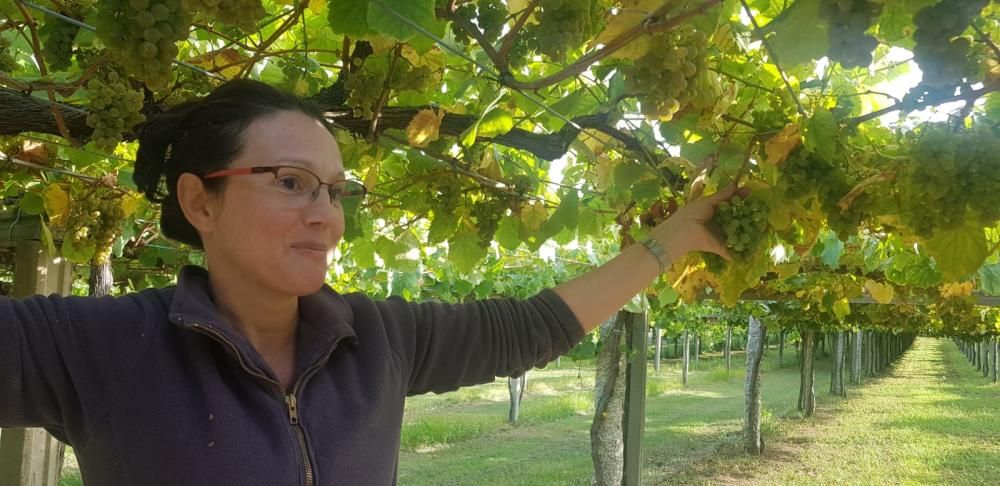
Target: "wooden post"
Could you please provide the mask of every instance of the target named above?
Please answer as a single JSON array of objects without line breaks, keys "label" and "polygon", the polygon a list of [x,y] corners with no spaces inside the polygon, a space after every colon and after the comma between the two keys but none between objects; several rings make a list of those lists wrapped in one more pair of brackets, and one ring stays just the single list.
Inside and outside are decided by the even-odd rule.
[{"label": "wooden post", "polygon": [[646,363],[647,342],[646,337],[647,322],[645,314],[631,314],[627,327],[627,356],[626,375],[627,379],[624,410],[624,455],[623,486],[636,486],[640,484],[643,459],[642,443],[644,432],[645,413]]},{"label": "wooden post", "polygon": [[[41,429],[30,429],[4,429],[0,438],[0,486],[57,486],[66,446]],[[53,259],[39,241],[23,240],[15,243],[16,250],[15,263],[15,276],[12,297],[22,298],[37,294],[70,294],[72,278],[72,266],[64,261]]]}]

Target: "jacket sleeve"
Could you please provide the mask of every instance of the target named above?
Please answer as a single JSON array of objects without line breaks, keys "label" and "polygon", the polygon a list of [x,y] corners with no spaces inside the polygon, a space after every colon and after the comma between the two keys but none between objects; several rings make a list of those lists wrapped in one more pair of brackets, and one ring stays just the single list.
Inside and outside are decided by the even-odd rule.
[{"label": "jacket sleeve", "polygon": [[567,352],[583,338],[583,329],[564,301],[553,291],[548,289],[529,299],[492,299],[454,305],[432,302],[413,304],[394,297],[385,302],[383,312],[389,312],[387,324],[395,330],[394,348],[410,371],[408,390],[409,395],[431,392],[441,393],[465,386],[490,382],[498,376],[516,376],[536,366],[540,366]]},{"label": "jacket sleeve", "polygon": [[145,349],[150,333],[141,300],[133,296],[118,298],[107,297],[99,299],[82,297],[35,296],[20,300],[0,297],[0,427],[46,427],[61,439],[76,444],[85,439],[90,422],[107,413],[116,391]]}]

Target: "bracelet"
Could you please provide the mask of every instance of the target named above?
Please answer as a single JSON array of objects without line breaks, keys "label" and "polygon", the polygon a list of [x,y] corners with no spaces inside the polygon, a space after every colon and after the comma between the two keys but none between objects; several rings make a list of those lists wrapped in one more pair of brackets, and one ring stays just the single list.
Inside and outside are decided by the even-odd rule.
[{"label": "bracelet", "polygon": [[662,246],[652,237],[648,236],[638,242],[647,249],[657,260],[660,266],[662,273],[668,270],[671,264],[666,252]]}]

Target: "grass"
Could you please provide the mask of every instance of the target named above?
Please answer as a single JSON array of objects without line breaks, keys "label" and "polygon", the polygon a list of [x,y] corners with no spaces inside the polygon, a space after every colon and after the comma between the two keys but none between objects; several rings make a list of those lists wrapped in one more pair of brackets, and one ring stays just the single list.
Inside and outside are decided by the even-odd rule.
[{"label": "grass", "polygon": [[[727,371],[720,356],[705,355],[689,370],[689,386],[681,387],[678,360],[666,360],[659,374],[648,371],[643,484],[982,484],[1000,471],[1000,388],[985,381],[965,360],[952,343],[943,340],[923,339],[882,377],[849,389],[849,399],[829,396],[829,358],[817,362],[816,385],[818,408],[817,416],[804,420],[796,410],[799,381],[794,352],[786,348],[784,367],[779,367],[774,348],[765,361],[762,396],[764,400],[762,427],[766,445],[763,457],[750,457],[739,448],[743,401],[743,356],[733,356],[733,370]],[[505,485],[589,485],[592,470],[589,432],[593,411],[593,363],[574,364],[566,360],[562,368],[531,371],[519,425],[507,424],[508,394],[505,380],[447,394],[412,397],[407,401],[400,456],[400,485],[500,484]],[[74,486],[81,484],[64,475],[63,485]]]},{"label": "grass", "polygon": [[1000,471],[1000,389],[983,378],[965,359],[950,341],[922,338],[885,375],[863,387],[850,389],[848,399],[831,399],[822,404],[816,416],[810,419],[785,421],[785,430],[773,435],[762,457],[754,458],[728,451],[694,465],[676,479],[677,483],[704,484],[960,484],[979,485],[995,481]]}]

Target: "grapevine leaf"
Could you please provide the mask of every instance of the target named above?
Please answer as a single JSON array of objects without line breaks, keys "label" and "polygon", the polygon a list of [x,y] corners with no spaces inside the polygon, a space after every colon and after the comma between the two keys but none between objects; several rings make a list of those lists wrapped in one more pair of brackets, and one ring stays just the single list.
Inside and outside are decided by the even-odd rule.
[{"label": "grapevine leaf", "polygon": [[370,28],[385,36],[406,42],[419,33],[409,22],[403,21],[401,17],[408,19],[414,23],[430,30],[437,30],[434,26],[436,19],[434,12],[435,0],[379,0],[375,2],[364,2],[369,4],[367,10],[367,23]]},{"label": "grapevine leaf", "polygon": [[45,203],[42,195],[36,192],[27,192],[21,199],[19,204],[22,211],[28,215],[40,215],[44,210]]},{"label": "grapevine leaf", "polygon": [[459,221],[458,217],[454,212],[448,211],[436,211],[428,231],[428,243],[435,244],[443,242],[456,233]]},{"label": "grapevine leaf", "polygon": [[501,247],[508,250],[515,250],[522,242],[520,236],[519,229],[521,222],[513,216],[504,216],[500,220],[495,238]]},{"label": "grapevine leaf", "polygon": [[351,243],[349,253],[358,268],[373,268],[376,266],[375,255],[375,248],[370,240],[362,238]]},{"label": "grapevine leaf", "polygon": [[844,243],[840,241],[836,234],[832,231],[827,233],[826,237],[823,241],[823,248],[821,256],[821,259],[828,267],[836,269],[839,265],[839,261],[844,249]]},{"label": "grapevine leaf", "polygon": [[806,148],[825,160],[832,161],[836,152],[837,137],[837,123],[833,114],[829,111],[825,109],[819,109],[807,123],[805,128],[804,141]]},{"label": "grapevine leaf", "polygon": [[533,232],[538,230],[548,218],[548,214],[543,205],[531,203],[524,205],[521,209],[521,221],[527,230]]},{"label": "grapevine leaf", "polygon": [[486,113],[479,125],[478,130],[478,135],[484,137],[493,137],[506,134],[512,129],[514,125],[513,118],[509,112],[498,107],[495,108]]},{"label": "grapevine leaf", "polygon": [[831,309],[835,316],[840,320],[842,320],[849,316],[851,312],[850,303],[849,298],[843,297],[834,302]]},{"label": "grapevine leaf", "polygon": [[423,109],[417,113],[406,128],[407,137],[410,145],[417,147],[425,147],[434,141],[439,140],[439,134],[440,126],[446,113],[445,111],[436,112],[432,109]]},{"label": "grapevine leaf", "polygon": [[474,231],[466,231],[457,234],[449,243],[449,259],[455,266],[458,271],[462,273],[469,273],[476,269],[477,264],[486,257],[487,249],[481,245],[480,239]]},{"label": "grapevine leaf", "polygon": [[354,37],[366,37],[373,34],[368,22],[369,0],[329,0],[328,5],[328,17],[330,26],[334,32]]},{"label": "grapevine leaf", "polygon": [[989,245],[983,229],[965,224],[950,230],[938,230],[933,237],[925,243],[928,251],[935,261],[945,281],[954,281],[962,278],[977,271],[989,255]]},{"label": "grapevine leaf", "polygon": [[595,170],[596,174],[596,180],[594,184],[595,188],[600,191],[605,191],[611,187],[614,180],[614,175],[618,162],[606,156],[600,156],[597,161]]},{"label": "grapevine leaf", "polygon": [[626,190],[628,189],[641,178],[645,171],[645,170],[639,163],[621,163],[616,166],[614,172],[614,183],[617,189],[622,190]]},{"label": "grapevine leaf", "polygon": [[894,255],[891,259],[891,263],[886,269],[886,277],[894,283],[901,285],[922,288],[932,287],[940,283],[942,279],[941,273],[933,265],[929,259],[910,252],[904,252]]},{"label": "grapevine leaf", "polygon": [[790,124],[783,129],[766,143],[765,150],[767,156],[766,163],[773,165],[778,165],[785,161],[791,152],[800,145],[802,140],[800,133],[799,126],[795,124]]},{"label": "grapevine leaf", "polygon": [[45,246],[48,255],[55,255],[57,254],[53,236],[51,231],[49,227],[43,219],[40,222],[42,236],[42,240]]},{"label": "grapevine leaf", "polygon": [[550,222],[554,224],[560,229],[566,229],[571,231],[576,229],[578,225],[580,211],[579,210],[579,196],[576,190],[574,189],[569,191],[564,195],[560,205],[550,218]]},{"label": "grapevine leaf", "polygon": [[981,291],[991,295],[1000,295],[1000,264],[992,264],[990,265],[985,265],[979,270],[980,284],[979,286]]},{"label": "grapevine leaf", "polygon": [[757,286],[761,278],[767,274],[771,261],[769,255],[763,252],[752,256],[751,260],[742,264],[729,264],[718,279],[719,285],[720,299],[723,304],[732,307],[739,301],[743,292]]},{"label": "grapevine leaf", "polygon": [[[68,237],[63,240],[61,251],[62,256],[71,262],[83,265],[88,264],[94,256],[96,252],[96,244],[91,241],[82,242],[78,245],[74,245],[73,239]],[[152,264],[147,266],[155,266],[155,259]],[[149,253],[148,249],[145,253]]]},{"label": "grapevine leaf", "polygon": [[775,57],[781,61],[788,68],[825,56],[830,47],[827,33],[829,28],[826,22],[820,18],[820,6],[821,0],[799,0],[795,2],[773,21],[765,26],[765,30],[773,33],[769,38],[770,44],[775,53]]},{"label": "grapevine leaf", "polygon": [[604,228],[602,219],[598,213],[585,205],[581,206],[578,224],[578,233],[580,238],[600,238],[604,233]]},{"label": "grapevine leaf", "polygon": [[70,206],[70,199],[69,195],[60,184],[51,184],[43,191],[44,205],[45,213],[48,215],[49,221],[52,225],[59,227],[65,224],[69,216]]},{"label": "grapevine leaf", "polygon": [[894,296],[894,287],[889,284],[882,284],[869,279],[865,284],[865,288],[871,297],[877,302],[881,304],[888,304],[892,303]]}]

